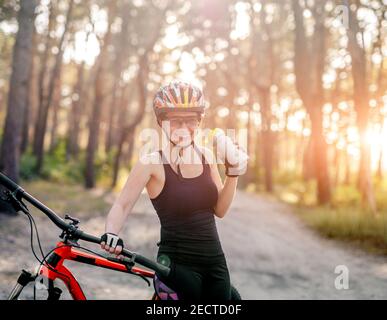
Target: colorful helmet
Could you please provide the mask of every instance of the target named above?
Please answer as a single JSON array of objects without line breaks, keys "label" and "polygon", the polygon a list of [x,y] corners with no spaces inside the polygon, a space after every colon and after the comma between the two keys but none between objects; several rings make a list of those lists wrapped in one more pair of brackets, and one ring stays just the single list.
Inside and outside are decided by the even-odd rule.
[{"label": "colorful helmet", "polygon": [[159,119],[162,115],[169,112],[178,111],[197,112],[200,116],[204,116],[205,107],[205,103],[203,93],[201,89],[189,83],[179,80],[174,80],[169,84],[161,87],[157,92],[153,101],[153,108],[157,118]]}]

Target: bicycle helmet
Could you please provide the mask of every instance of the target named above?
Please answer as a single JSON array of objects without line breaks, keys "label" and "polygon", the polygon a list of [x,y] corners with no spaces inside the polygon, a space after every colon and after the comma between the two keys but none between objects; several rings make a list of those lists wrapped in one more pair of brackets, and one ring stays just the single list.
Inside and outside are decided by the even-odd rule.
[{"label": "bicycle helmet", "polygon": [[202,90],[196,86],[184,81],[178,80],[174,80],[167,85],[160,87],[156,93],[153,102],[153,109],[159,124],[165,114],[169,112],[179,111],[188,112],[196,112],[200,118],[204,115],[205,107],[205,102]]}]

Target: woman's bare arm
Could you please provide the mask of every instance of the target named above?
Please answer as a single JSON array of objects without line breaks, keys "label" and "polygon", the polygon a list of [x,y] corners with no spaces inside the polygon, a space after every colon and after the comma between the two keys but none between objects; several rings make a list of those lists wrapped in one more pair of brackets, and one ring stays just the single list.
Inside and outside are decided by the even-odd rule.
[{"label": "woman's bare arm", "polygon": [[226,215],[235,195],[237,185],[238,177],[226,177],[223,185],[222,181],[215,158],[212,152],[207,148],[203,148],[202,151],[204,153],[207,160],[210,164],[211,171],[211,175],[217,187],[218,191],[218,200],[216,205],[214,209],[216,217],[222,218]]},{"label": "woman's bare arm", "polygon": [[218,181],[217,185],[218,189],[218,199],[217,203],[215,207],[215,215],[220,218],[224,217],[228,211],[235,196],[238,179],[238,177],[230,177],[226,176],[223,184],[219,173],[217,163],[211,165],[211,172],[213,177]]},{"label": "woman's bare arm", "polygon": [[139,197],[139,196],[151,177],[151,164],[147,163],[142,157],[135,165],[130,172],[130,173],[124,186],[109,212],[107,217],[105,231],[116,234],[120,232],[125,221]]}]

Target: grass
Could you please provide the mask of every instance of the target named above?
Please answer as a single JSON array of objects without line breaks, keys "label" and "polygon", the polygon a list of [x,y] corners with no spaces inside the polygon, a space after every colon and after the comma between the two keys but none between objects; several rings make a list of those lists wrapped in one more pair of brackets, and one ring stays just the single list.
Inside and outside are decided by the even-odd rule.
[{"label": "grass", "polygon": [[373,215],[358,208],[326,208],[318,207],[314,208],[308,207],[298,207],[295,211],[302,219],[308,225],[316,230],[321,234],[329,238],[344,241],[355,245],[369,252],[385,255],[387,255],[387,213],[384,211],[377,215]]},{"label": "grass", "polygon": [[109,192],[102,189],[85,190],[83,186],[78,184],[63,183],[41,180],[35,180],[31,181],[22,181],[21,184],[26,191],[50,208],[59,213],[60,215],[69,214],[78,218],[94,216],[107,213],[111,206],[111,205],[106,198],[109,194]]},{"label": "grass", "polygon": [[317,231],[325,237],[338,240],[352,244],[369,252],[378,254],[387,255],[387,181],[375,181],[375,196],[379,214],[375,215],[362,207],[360,194],[356,188],[352,185],[342,185],[338,186],[333,190],[332,197],[332,203],[328,206],[318,206],[316,203],[316,186],[314,182],[306,183],[302,182],[299,178],[289,179],[286,176],[286,181],[278,182],[274,193],[277,199],[293,205],[295,213],[309,226]]}]

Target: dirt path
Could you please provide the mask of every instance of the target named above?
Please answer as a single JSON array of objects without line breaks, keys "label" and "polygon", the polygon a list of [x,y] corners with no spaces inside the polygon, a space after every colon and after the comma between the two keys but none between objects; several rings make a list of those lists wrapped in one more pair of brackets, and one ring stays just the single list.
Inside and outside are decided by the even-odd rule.
[{"label": "dirt path", "polygon": [[[244,299],[371,299],[387,299],[387,258],[370,255],[342,244],[321,238],[301,223],[288,206],[256,195],[239,192],[228,215],[223,219],[217,219],[217,224],[224,251],[226,255],[232,280]],[[21,216],[7,221],[0,216],[0,299],[6,298],[21,268],[32,268],[36,266],[29,249],[29,227],[27,218]],[[148,299],[152,294],[152,287],[148,287],[142,279],[129,275],[72,263],[68,265],[80,282],[88,298],[93,299]],[[149,257],[155,257],[157,250],[156,243],[159,238],[159,221],[147,197],[142,195],[127,222],[123,233],[129,248]],[[45,249],[49,249],[55,242],[59,233],[47,219],[38,216],[36,220]],[[88,219],[82,219],[82,228],[86,231],[97,235],[102,233],[104,224],[104,214]],[[333,284],[338,275],[334,272],[337,265],[345,265],[349,271],[349,290],[337,290]],[[27,290],[26,295],[31,296],[31,290]]]}]

